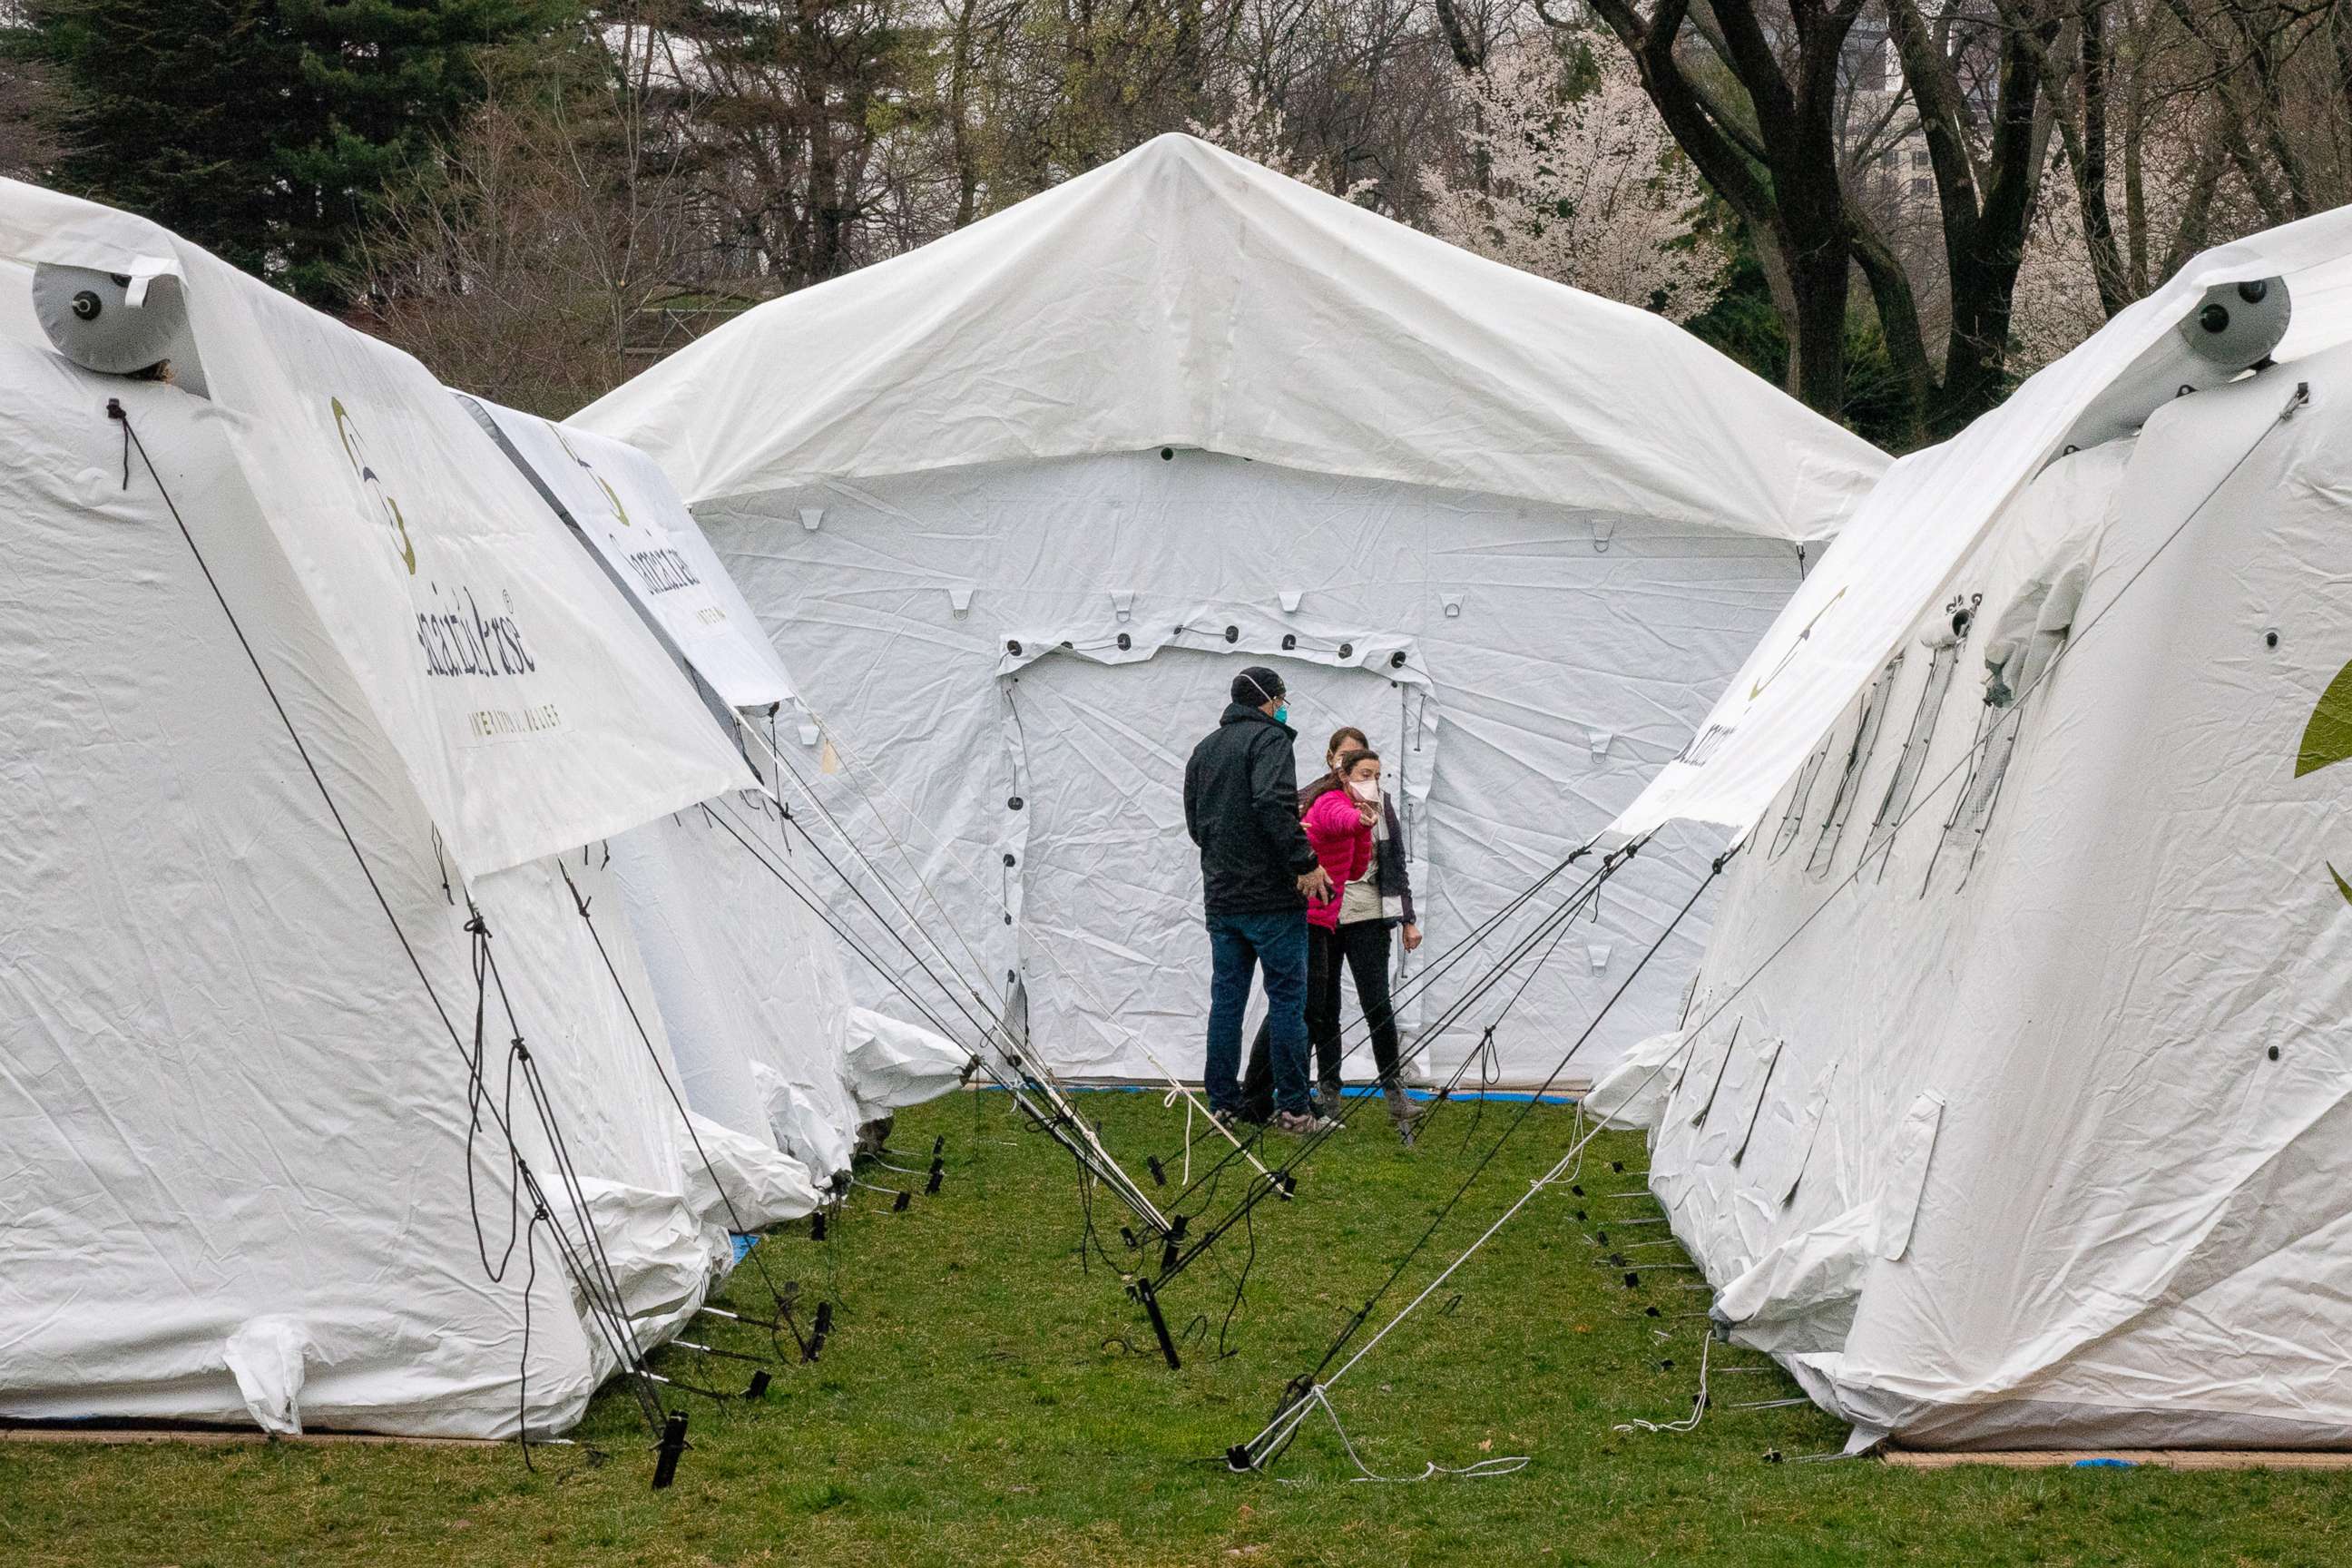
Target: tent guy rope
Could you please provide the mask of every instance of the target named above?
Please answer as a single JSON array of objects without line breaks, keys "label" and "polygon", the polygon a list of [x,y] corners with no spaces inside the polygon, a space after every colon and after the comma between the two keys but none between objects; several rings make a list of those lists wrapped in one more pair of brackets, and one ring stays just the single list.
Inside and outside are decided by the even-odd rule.
[{"label": "tent guy rope", "polygon": [[[529,1200],[531,1217],[526,1241],[543,1222],[569,1277],[628,1378],[641,1412],[661,1440],[683,1443],[683,1415],[667,1411],[652,1382],[584,1197],[565,1150],[558,1122],[499,984],[500,998],[513,1030],[509,1068],[520,1064],[529,1098],[549,1144],[580,1236],[569,1234],[517,1142],[509,1118],[490,1098],[481,1076],[481,1053],[469,1051],[293,720],[121,402],[110,398],[106,416],[121,426],[128,451],[136,451],[327,810],[467,1070],[469,1121],[487,1111],[506,1144],[511,1178]],[[488,954],[488,931],[478,910],[469,910],[468,928],[478,943],[478,975],[496,979],[495,960]],[[656,1486],[666,1486],[676,1469],[674,1450],[656,1469]],[[529,1447],[528,1426],[518,1427],[518,1444]],[[504,1279],[504,1261],[490,1276],[494,1284]],[[128,456],[122,482],[129,488]]]}]

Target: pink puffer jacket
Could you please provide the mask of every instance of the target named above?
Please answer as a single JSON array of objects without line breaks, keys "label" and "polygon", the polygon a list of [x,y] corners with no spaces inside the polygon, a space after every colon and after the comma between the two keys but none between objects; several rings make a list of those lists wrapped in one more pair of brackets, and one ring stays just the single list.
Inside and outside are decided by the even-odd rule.
[{"label": "pink puffer jacket", "polygon": [[1328,901],[1310,900],[1307,916],[1310,923],[1327,931],[1336,930],[1346,883],[1364,876],[1372,862],[1373,837],[1371,826],[1361,820],[1353,798],[1346,789],[1339,787],[1319,795],[1303,816],[1303,826],[1321,865],[1333,882],[1334,895]]}]

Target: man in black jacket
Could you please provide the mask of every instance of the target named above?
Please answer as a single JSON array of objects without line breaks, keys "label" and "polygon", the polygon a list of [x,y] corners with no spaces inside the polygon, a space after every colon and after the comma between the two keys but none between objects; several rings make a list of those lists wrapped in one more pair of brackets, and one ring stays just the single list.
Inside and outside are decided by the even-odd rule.
[{"label": "man in black jacket", "polygon": [[1292,1131],[1314,1126],[1307,1085],[1307,1039],[1305,1016],[1307,952],[1305,911],[1308,897],[1331,898],[1331,885],[1300,825],[1293,743],[1282,678],[1269,668],[1251,667],[1235,677],[1219,728],[1196,746],[1187,764],[1184,796],[1187,827],[1201,852],[1206,919],[1213,962],[1204,1081],[1213,1113],[1228,1118],[1238,1113],[1241,1033],[1252,973],[1261,963],[1265,968],[1278,1125]]}]

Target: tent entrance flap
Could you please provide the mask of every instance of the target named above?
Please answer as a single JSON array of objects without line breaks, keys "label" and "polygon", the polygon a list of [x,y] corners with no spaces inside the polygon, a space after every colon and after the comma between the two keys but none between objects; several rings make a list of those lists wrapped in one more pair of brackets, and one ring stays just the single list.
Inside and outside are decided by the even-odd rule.
[{"label": "tent entrance flap", "polygon": [[[1266,663],[1285,676],[1301,784],[1319,773],[1329,732],[1344,723],[1364,730],[1383,763],[1385,786],[1398,806],[1409,846],[1416,847],[1435,721],[1423,681],[1383,659],[1376,669],[1251,647],[1242,639],[1218,652],[1171,646],[1127,662],[1108,663],[1058,649],[1001,674],[999,682],[1014,792],[1004,869],[1004,910],[1017,934],[1031,1041],[1058,1073],[1150,1082],[1198,1076],[1210,967],[1197,854],[1184,826],[1181,781],[1192,747],[1218,721],[1234,675],[1247,664]],[[1248,1027],[1254,1029],[1263,1004],[1255,998]]]}]

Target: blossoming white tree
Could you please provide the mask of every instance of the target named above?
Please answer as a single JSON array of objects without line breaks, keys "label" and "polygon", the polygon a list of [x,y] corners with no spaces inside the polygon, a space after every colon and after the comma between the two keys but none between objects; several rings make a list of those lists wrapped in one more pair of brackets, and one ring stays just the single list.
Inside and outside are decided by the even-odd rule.
[{"label": "blossoming white tree", "polygon": [[2231,159],[2226,136],[2200,121],[2206,109],[2194,101],[2168,103],[2133,124],[2110,132],[2107,163],[2111,185],[2114,283],[2103,292],[2084,225],[2083,198],[2068,165],[2069,152],[2054,139],[2012,299],[2009,370],[2025,375],[2061,356],[2104,325],[2108,317],[2102,292],[2116,295],[2116,309],[2155,289],[2198,251],[2266,226],[2268,219]]},{"label": "blossoming white tree", "polygon": [[1702,195],[1699,182],[1642,88],[1634,67],[1622,49],[1594,50],[1594,80],[1572,98],[1567,65],[1552,38],[1538,36],[1498,50],[1463,79],[1470,169],[1461,178],[1424,170],[1425,226],[1442,238],[1520,268],[1683,321],[1705,310],[1719,292],[1722,258],[1711,245],[1692,236],[1692,217]]}]

